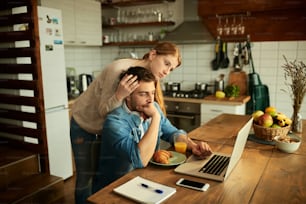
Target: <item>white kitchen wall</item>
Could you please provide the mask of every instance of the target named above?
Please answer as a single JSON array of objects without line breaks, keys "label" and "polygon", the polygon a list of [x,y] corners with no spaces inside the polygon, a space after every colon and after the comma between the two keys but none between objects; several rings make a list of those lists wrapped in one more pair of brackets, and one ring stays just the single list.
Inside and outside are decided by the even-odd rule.
[{"label": "white kitchen wall", "polygon": [[[284,74],[282,66],[285,62],[282,55],[285,55],[289,61],[296,60],[306,62],[306,41],[286,41],[284,42],[260,42],[252,43],[252,48],[255,70],[260,76],[263,83],[268,85],[270,93],[270,104],[276,107],[279,111],[284,113],[289,116],[292,114],[292,109],[291,100],[288,94],[280,90],[283,89],[287,89],[284,83]],[[231,70],[233,59],[233,54],[234,43],[230,43],[228,46],[228,53],[230,60],[230,67],[226,69],[220,69],[217,71],[213,71],[210,64],[211,60],[215,57],[213,44],[179,45],[182,53],[183,62],[181,66],[162,81],[164,82],[170,81],[182,83],[182,89],[193,89],[194,83],[198,82],[213,83],[216,77],[220,74],[225,74],[227,83],[228,75]],[[93,71],[98,70],[102,70],[104,66],[118,57],[119,53],[119,47],[67,47],[65,52],[66,56],[66,65],[77,69],[77,73],[87,73],[92,74]],[[151,48],[136,48],[135,50],[140,58]],[[306,119],[306,99],[304,99],[301,113]],[[247,73],[249,73],[249,65],[242,68]]]},{"label": "white kitchen wall", "polygon": [[76,70],[78,75],[79,74],[85,73],[89,74],[93,74],[93,71],[97,70],[101,70],[102,65],[101,62],[102,51],[101,47],[73,46],[65,46],[65,51],[66,67],[74,67]]}]

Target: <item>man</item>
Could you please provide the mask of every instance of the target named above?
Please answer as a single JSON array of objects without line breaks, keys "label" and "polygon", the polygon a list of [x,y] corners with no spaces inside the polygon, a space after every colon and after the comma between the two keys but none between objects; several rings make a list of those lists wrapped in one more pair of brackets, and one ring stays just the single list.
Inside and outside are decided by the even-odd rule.
[{"label": "man", "polygon": [[102,133],[102,140],[100,152],[100,156],[97,174],[94,180],[94,193],[110,183],[136,168],[142,168],[147,166],[154,153],[159,148],[160,138],[172,144],[175,135],[180,135],[181,140],[188,140],[188,150],[191,150],[193,154],[197,155],[203,158],[211,154],[211,150],[207,143],[202,142],[196,143],[186,137],[186,132],[178,129],[172,125],[168,119],[164,115],[156,102],[154,102],[155,87],[156,81],[154,75],[146,69],[141,67],[132,67],[120,76],[120,78],[130,74],[137,77],[139,83],[137,88],[125,100],[122,106],[109,113],[105,121]]}]

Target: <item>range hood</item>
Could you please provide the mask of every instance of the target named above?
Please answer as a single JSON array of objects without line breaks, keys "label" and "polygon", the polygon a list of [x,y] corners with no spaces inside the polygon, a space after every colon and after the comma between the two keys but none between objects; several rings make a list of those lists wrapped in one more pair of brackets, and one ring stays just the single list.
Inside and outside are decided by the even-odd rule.
[{"label": "range hood", "polygon": [[214,37],[210,34],[208,30],[201,21],[198,15],[197,14],[197,0],[189,1],[191,0],[184,0],[184,21],[172,31],[168,32],[166,36],[162,41],[169,41],[173,42],[177,44],[187,44],[208,43],[215,43],[215,41]]},{"label": "range hood", "polygon": [[201,21],[185,21],[175,29],[167,34],[163,41],[170,41],[179,44],[185,44],[204,43],[213,43],[216,41],[213,37],[204,26]]}]

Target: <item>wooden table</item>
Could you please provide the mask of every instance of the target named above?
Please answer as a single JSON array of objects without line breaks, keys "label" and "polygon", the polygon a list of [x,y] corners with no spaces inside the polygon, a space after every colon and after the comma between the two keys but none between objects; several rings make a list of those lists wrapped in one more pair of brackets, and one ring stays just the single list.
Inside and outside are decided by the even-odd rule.
[{"label": "wooden table", "polygon": [[[174,167],[164,167],[151,164],[147,167],[143,169],[137,169],[127,174],[96,193],[88,198],[88,202],[100,204],[105,203],[109,204],[116,203],[135,203],[130,200],[114,193],[112,190],[120,185],[137,176],[141,176],[147,179],[176,188],[177,192],[163,203],[175,204],[184,203],[249,203],[306,203],[306,144],[303,142],[298,150],[291,154],[284,153],[278,150],[275,146],[256,143],[248,140],[241,159],[231,174],[226,181],[220,182],[178,174],[174,172]],[[242,116],[226,114],[222,114],[200,127],[191,132],[189,136],[194,139],[208,141],[213,150],[226,153],[231,152],[237,133],[245,120],[247,120],[248,116]],[[211,184],[207,192],[201,192],[181,187],[175,185],[176,181],[182,177]],[[303,121],[303,131],[302,138],[306,140],[306,121]]]}]

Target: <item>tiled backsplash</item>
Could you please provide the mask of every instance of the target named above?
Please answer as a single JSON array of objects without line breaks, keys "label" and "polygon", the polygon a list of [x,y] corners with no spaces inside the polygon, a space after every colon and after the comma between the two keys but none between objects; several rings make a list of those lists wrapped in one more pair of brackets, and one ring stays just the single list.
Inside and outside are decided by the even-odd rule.
[{"label": "tiled backsplash", "polygon": [[101,48],[99,47],[89,47],[83,46],[85,47],[69,46],[65,46],[65,55],[66,67],[72,67],[76,68],[77,74],[87,73],[88,74],[93,74],[93,71],[97,70],[101,70],[101,60],[102,62],[101,53]]},{"label": "tiled backsplash", "polygon": [[[287,41],[285,42],[260,42],[252,43],[252,49],[255,71],[260,75],[261,81],[269,87],[270,99],[270,104],[275,107],[280,111],[290,116],[292,112],[291,100],[288,93],[281,91],[281,89],[287,89],[284,83],[284,74],[282,66],[285,62],[283,56],[284,54],[288,60],[295,60],[306,62],[306,41]],[[222,74],[226,74],[225,82],[227,82],[229,73],[232,69],[233,61],[233,56],[234,42],[228,45],[228,55],[230,60],[230,64],[229,68],[213,71],[211,67],[211,62],[215,56],[213,44],[185,45],[178,45],[181,49],[183,62],[181,66],[163,80],[163,82],[171,81],[176,82],[181,82],[182,89],[193,89],[196,82],[214,83],[215,78]],[[119,47],[65,47],[66,66],[76,68],[78,74],[83,73],[87,73],[91,74],[97,70],[102,70],[105,65],[116,59],[119,55]],[[135,50],[140,58],[151,48],[136,48]],[[306,99],[304,99],[301,113],[306,119]],[[249,65],[243,67],[243,71],[249,73],[250,70]]]}]

